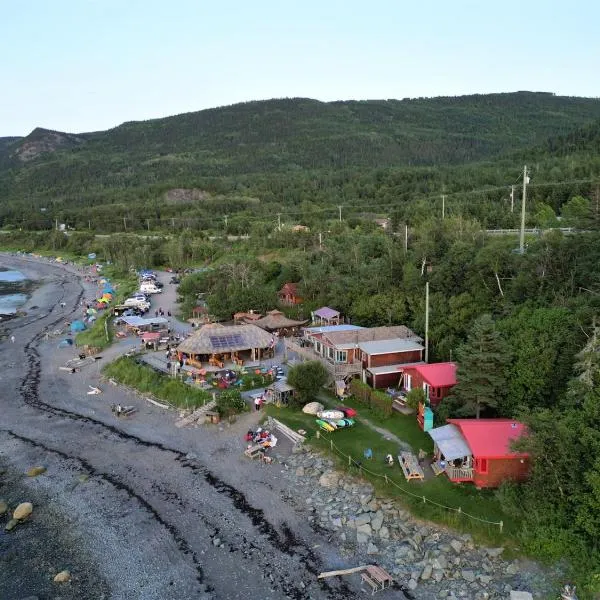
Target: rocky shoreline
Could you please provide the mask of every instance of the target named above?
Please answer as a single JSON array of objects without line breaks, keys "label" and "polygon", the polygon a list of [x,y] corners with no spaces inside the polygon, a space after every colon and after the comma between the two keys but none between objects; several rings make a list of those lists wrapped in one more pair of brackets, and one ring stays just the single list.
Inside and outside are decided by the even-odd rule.
[{"label": "rocky shoreline", "polygon": [[462,535],[437,526],[417,521],[411,514],[393,501],[377,498],[371,485],[356,477],[335,471],[333,461],[305,448],[300,448],[287,458],[283,472],[289,483],[290,500],[298,502],[298,510],[304,510],[313,527],[330,532],[333,543],[337,541],[342,556],[354,558],[356,564],[377,564],[394,576],[405,592],[405,597],[412,598],[418,589],[418,598],[467,598],[476,600],[508,598],[511,590],[528,591],[536,598],[552,597],[553,587],[551,577],[536,564],[525,560],[508,560],[503,558],[504,548],[477,547],[469,534]]}]

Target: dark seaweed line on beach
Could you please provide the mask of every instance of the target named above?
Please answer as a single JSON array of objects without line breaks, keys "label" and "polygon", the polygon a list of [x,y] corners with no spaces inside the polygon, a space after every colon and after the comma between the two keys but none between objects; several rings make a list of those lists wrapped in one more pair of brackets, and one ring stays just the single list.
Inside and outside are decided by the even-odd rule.
[{"label": "dark seaweed line on beach", "polygon": [[[192,468],[190,461],[184,461],[185,453],[157,442],[152,442],[126,432],[116,427],[93,418],[53,406],[40,400],[38,392],[41,374],[41,368],[39,354],[34,344],[42,340],[43,333],[37,333],[24,347],[28,362],[28,371],[20,386],[21,395],[25,403],[39,410],[61,417],[84,422],[106,429],[120,438],[151,448],[174,454],[183,467]],[[280,551],[291,556],[300,555],[302,564],[314,577],[319,573],[318,560],[310,548],[294,539],[294,543],[290,544],[290,536],[286,534],[283,538],[265,517],[263,511],[252,507],[243,493],[214,475],[206,466],[197,463],[193,465],[193,470],[201,473],[205,481],[219,493],[230,498],[234,507],[248,517],[256,529],[262,534]],[[332,600],[348,598],[351,593],[344,582],[341,582],[341,590],[335,590],[325,581],[319,579],[319,584]],[[289,585],[286,581],[282,586],[295,599],[309,598],[305,591]],[[28,325],[51,315],[52,311],[31,320]],[[61,316],[47,325],[50,329],[64,318]],[[84,291],[82,286],[75,302],[75,307],[83,296]],[[151,506],[145,499],[138,497],[143,505]],[[64,288],[63,293],[57,304],[64,298]],[[83,460],[76,457],[69,457],[75,460]],[[105,480],[111,482],[109,475]],[[116,482],[120,485],[126,487],[123,483]],[[66,284],[62,281],[61,288]]]}]

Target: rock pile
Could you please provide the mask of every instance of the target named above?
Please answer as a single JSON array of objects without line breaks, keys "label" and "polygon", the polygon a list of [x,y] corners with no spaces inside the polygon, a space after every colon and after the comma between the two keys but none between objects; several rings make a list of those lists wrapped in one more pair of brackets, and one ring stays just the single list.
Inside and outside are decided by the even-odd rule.
[{"label": "rock pile", "polygon": [[503,548],[476,547],[470,535],[464,535],[417,521],[397,503],[376,497],[372,486],[363,480],[334,470],[334,462],[303,448],[285,459],[287,468],[283,472],[289,481],[289,494],[308,515],[308,519],[316,529],[329,531],[331,540],[338,544],[343,555],[350,557],[357,564],[378,564],[392,574],[400,584],[409,590],[419,589],[424,595],[413,592],[418,597],[437,598],[506,599],[513,589],[533,592],[535,597],[546,597],[551,591],[548,577],[537,568],[525,567],[520,560],[503,560]]}]

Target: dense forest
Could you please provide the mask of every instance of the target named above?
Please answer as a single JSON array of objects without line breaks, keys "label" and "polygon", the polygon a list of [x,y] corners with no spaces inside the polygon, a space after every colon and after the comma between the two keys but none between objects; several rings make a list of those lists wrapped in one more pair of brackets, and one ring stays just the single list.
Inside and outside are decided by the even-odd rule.
[{"label": "dense forest", "polygon": [[[600,151],[600,101],[522,93],[504,95],[410,101],[322,103],[306,100],[287,100],[248,104],[143,123],[126,124],[109,132],[79,135],[59,140],[61,147],[51,152],[46,146],[60,134],[36,131],[40,156],[24,161],[14,154],[26,140],[11,140],[4,154],[0,187],[4,245],[28,251],[44,248],[56,253],[97,254],[122,269],[145,266],[203,267],[180,284],[182,311],[186,317],[201,293],[214,317],[226,320],[236,311],[273,309],[282,284],[297,281],[304,304],[286,311],[295,319],[321,305],[332,305],[354,323],[367,326],[404,324],[424,334],[425,284],[430,284],[430,360],[458,360],[460,384],[437,410],[438,423],[448,416],[504,416],[526,421],[532,433],[523,443],[534,459],[531,480],[521,486],[506,485],[498,492],[506,511],[521,519],[521,546],[532,555],[556,562],[567,559],[587,598],[600,591],[600,359]],[[530,166],[526,222],[540,230],[527,236],[524,253],[519,252],[517,236],[488,234],[485,229],[517,227],[520,217],[523,164]],[[55,218],[76,229],[67,234],[53,229]],[[473,379],[486,379],[485,392],[474,390]],[[385,231],[373,219],[388,216],[391,224]],[[304,224],[309,230],[293,231],[293,224]]]},{"label": "dense forest", "polygon": [[51,230],[57,221],[77,230],[92,229],[98,232],[211,230],[246,235],[255,227],[272,227],[279,212],[284,223],[317,227],[337,216],[340,204],[347,218],[368,212],[414,225],[431,214],[446,194],[448,214],[478,219],[486,228],[513,227],[518,217],[507,209],[511,183],[518,185],[523,163],[531,164],[531,209],[527,223],[535,225],[539,204],[547,216],[546,204],[557,215],[563,203],[575,195],[593,195],[599,166],[598,155],[589,153],[598,143],[600,100],[560,97],[550,94],[523,92],[450,98],[324,103],[306,99],[289,99],[247,103],[144,122],[127,123],[106,132],[73,135],[37,129],[24,139],[0,139],[0,226]]}]

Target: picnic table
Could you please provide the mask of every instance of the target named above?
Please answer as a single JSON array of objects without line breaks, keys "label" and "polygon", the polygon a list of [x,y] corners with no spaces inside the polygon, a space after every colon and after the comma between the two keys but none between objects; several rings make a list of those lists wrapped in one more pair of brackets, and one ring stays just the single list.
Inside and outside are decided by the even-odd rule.
[{"label": "picnic table", "polygon": [[361,575],[361,579],[370,586],[372,590],[372,594],[386,589],[392,586],[393,582],[392,576],[383,569],[374,565],[372,566],[368,566],[365,571]]},{"label": "picnic table", "polygon": [[414,479],[424,479],[424,472],[419,464],[416,456],[410,452],[401,452],[397,458],[407,481]]}]

